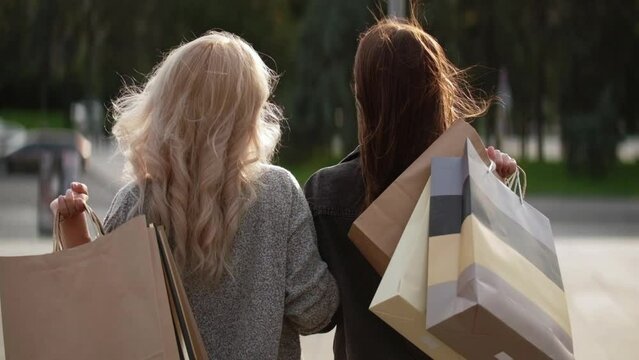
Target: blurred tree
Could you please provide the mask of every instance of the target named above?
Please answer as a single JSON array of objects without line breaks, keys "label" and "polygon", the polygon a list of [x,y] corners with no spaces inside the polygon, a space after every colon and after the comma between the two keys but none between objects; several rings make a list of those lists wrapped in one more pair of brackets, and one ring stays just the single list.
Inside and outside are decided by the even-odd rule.
[{"label": "blurred tree", "polygon": [[[633,65],[638,60],[639,38],[639,1],[615,0],[606,2],[548,1],[517,1],[498,0],[482,1],[467,0],[461,1],[427,2],[425,11],[429,30],[438,37],[455,63],[462,66],[481,65],[472,72],[481,87],[489,93],[493,93],[497,74],[493,70],[503,66],[508,70],[512,88],[514,108],[513,116],[522,140],[521,153],[525,155],[525,142],[531,129],[536,131],[538,158],[543,160],[544,136],[547,126],[567,123],[559,120],[585,113],[594,114],[606,109],[619,109],[617,118],[606,115],[595,116],[613,129],[621,122],[626,131],[636,132],[639,123],[638,100],[630,84],[638,77]],[[601,101],[602,91],[609,84],[611,88],[610,107],[597,106]],[[488,134],[493,131],[492,120],[488,119]]]},{"label": "blurred tree", "polygon": [[[631,104],[639,101],[634,90],[628,86],[627,78],[632,78],[639,45],[639,38],[636,17],[632,17],[632,5],[622,0],[612,0],[607,2],[587,3],[563,3],[562,21],[565,31],[562,38],[563,44],[570,44],[571,53],[563,52],[559,60],[563,70],[561,90],[562,134],[570,171],[585,171],[584,167],[590,167],[589,175],[604,176],[614,162],[618,143],[621,139],[623,128],[636,127],[637,112],[632,113]],[[639,2],[635,2],[635,16],[639,8]],[[587,154],[587,160],[583,160],[583,154]],[[581,156],[577,156],[575,152],[581,152]]]},{"label": "blurred tree", "polygon": [[[0,107],[55,108],[67,110],[70,102],[87,97],[96,97],[106,102],[116,95],[123,79],[129,83],[142,81],[166,51],[211,29],[221,29],[238,34],[253,44],[270,66],[281,72],[292,67],[299,20],[304,5],[302,0],[242,1],[225,0],[215,2],[196,0],[169,2],[158,0],[123,1],[115,0],[108,2],[92,0],[3,0],[0,4],[0,53],[4,54],[0,59],[3,69],[11,69],[0,74]],[[285,93],[290,86],[284,77],[278,96]]]},{"label": "blurred tree", "polygon": [[[382,0],[269,0],[170,1],[154,0],[125,1],[69,0],[1,0],[0,5],[0,81],[0,108],[32,108],[68,110],[70,102],[89,97],[101,99],[105,104],[117,94],[123,79],[129,83],[142,81],[166,51],[211,29],[222,29],[239,34],[253,44],[264,56],[265,61],[283,76],[274,100],[285,106],[292,132],[287,141],[297,149],[325,147],[340,133],[347,150],[356,142],[356,115],[350,82],[358,34],[374,21],[374,14],[381,14],[386,5]],[[507,68],[512,90],[512,128],[525,140],[530,132],[536,132],[539,152],[543,150],[543,138],[547,128],[563,127],[563,137],[569,139],[573,136],[566,126],[573,119],[608,111],[589,120],[601,123],[591,129],[609,128],[621,134],[639,132],[639,99],[634,88],[639,81],[639,72],[634,67],[639,61],[639,0],[580,1],[574,0],[542,1],[524,0],[424,0],[422,18],[427,29],[437,37],[453,61],[461,67],[480,65],[470,70],[473,83],[490,94],[496,93],[498,69]],[[493,114],[489,113],[486,119],[477,122],[489,135],[495,132]],[[603,89],[610,89],[609,106],[596,106],[603,102]],[[619,136],[610,136],[611,146],[616,146]]]},{"label": "blurred tree", "polygon": [[327,144],[336,133],[341,135],[348,151],[357,143],[355,102],[350,85],[352,81],[352,68],[357,45],[358,34],[367,28],[374,20],[373,13],[380,13],[375,1],[363,0],[344,1],[340,0],[310,0],[302,21],[296,58],[296,82],[293,115],[291,122],[292,134],[289,143],[300,148],[308,147],[308,144]]}]

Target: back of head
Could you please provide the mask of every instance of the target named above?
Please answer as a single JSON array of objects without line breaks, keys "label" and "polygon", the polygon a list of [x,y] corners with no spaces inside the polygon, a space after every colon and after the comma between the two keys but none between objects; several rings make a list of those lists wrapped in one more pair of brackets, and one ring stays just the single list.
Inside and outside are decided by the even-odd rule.
[{"label": "back of head", "polygon": [[368,205],[378,196],[455,120],[479,116],[487,110],[488,102],[473,98],[470,87],[463,79],[463,73],[448,60],[443,50],[434,37],[425,32],[413,16],[411,20],[383,19],[363,33],[360,39],[354,66],[354,89],[357,103],[359,136],[363,175],[366,191],[364,206]]},{"label": "back of head", "polygon": [[208,275],[217,281],[227,269],[227,258],[241,217],[255,196],[256,181],[263,163],[269,163],[280,137],[280,113],[276,106],[268,102],[275,77],[250,45],[237,36],[222,32],[210,32],[206,35],[173,49],[155,69],[143,87],[126,89],[123,95],[114,102],[114,125],[113,132],[128,163],[127,172],[143,190],[136,211],[144,207],[151,221],[167,226],[175,243],[175,259],[190,270]]}]

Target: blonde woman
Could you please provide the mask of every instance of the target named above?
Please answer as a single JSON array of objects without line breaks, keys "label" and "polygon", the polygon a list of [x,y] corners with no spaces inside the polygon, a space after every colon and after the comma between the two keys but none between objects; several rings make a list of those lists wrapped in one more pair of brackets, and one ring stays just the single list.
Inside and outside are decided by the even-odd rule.
[{"label": "blonde woman", "polygon": [[[222,32],[211,32],[173,50],[153,72],[144,86],[138,89],[128,89],[114,104],[114,135],[126,160],[126,173],[133,180],[116,194],[105,220],[106,231],[112,230],[138,214],[145,213],[150,222],[168,226],[175,258],[182,269],[188,296],[210,356],[216,359],[300,359],[299,335],[317,332],[328,324],[339,302],[335,282],[318,253],[312,217],[301,189],[288,171],[269,164],[280,137],[280,111],[268,101],[276,77],[250,45],[237,36]],[[82,211],[89,192],[83,184],[73,183],[70,189],[51,204],[53,211],[59,211],[63,219],[62,233],[65,246],[69,247],[90,241]]]}]

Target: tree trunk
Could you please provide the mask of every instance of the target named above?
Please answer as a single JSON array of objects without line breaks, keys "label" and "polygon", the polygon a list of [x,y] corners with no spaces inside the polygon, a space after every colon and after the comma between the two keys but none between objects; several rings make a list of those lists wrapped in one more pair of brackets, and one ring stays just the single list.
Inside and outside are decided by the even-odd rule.
[{"label": "tree trunk", "polygon": [[40,64],[40,92],[39,96],[40,108],[43,114],[45,114],[45,127],[49,127],[49,120],[47,115],[48,107],[50,70],[51,64],[50,60],[51,54],[51,47],[50,34],[52,29],[51,22],[55,12],[53,8],[52,0],[45,0],[41,9],[39,19],[41,23],[42,34],[41,35],[42,41],[41,45],[43,50],[41,55]]},{"label": "tree trunk", "polygon": [[527,125],[528,121],[529,120],[524,117],[521,122],[520,135],[520,160],[525,160],[527,157],[527,148],[526,144],[527,140]]},{"label": "tree trunk", "polygon": [[[536,120],[537,146],[537,161],[544,162],[544,132],[545,116],[543,106],[543,102],[544,98],[546,77],[545,70],[545,44],[538,42],[537,81],[536,92],[535,97],[534,112]],[[546,33],[546,11],[545,0],[540,0],[537,7],[537,20],[540,27],[542,38],[544,38]]]}]

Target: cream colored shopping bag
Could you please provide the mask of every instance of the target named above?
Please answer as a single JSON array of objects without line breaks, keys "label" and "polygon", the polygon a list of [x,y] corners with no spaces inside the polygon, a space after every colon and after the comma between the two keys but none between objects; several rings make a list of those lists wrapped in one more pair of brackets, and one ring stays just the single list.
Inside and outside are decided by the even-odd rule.
[{"label": "cream colored shopping bag", "polygon": [[407,339],[428,355],[435,359],[461,359],[463,358],[426,330],[425,324],[426,318],[427,266],[427,249],[429,218],[430,179],[421,194],[405,228],[370,306],[370,310]]}]

